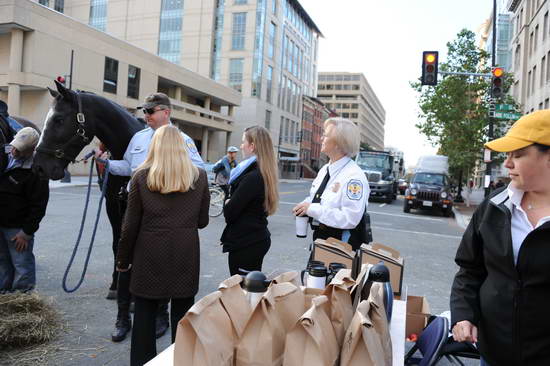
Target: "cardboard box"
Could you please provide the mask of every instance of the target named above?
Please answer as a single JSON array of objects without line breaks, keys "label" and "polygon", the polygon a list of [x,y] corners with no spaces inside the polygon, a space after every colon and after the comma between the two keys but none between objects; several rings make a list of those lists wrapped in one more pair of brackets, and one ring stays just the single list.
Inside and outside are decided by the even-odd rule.
[{"label": "cardboard box", "polygon": [[362,263],[375,264],[379,263],[381,261],[387,266],[390,272],[390,282],[395,295],[400,295],[402,291],[404,260],[398,251],[385,245],[378,243],[373,243],[369,245],[363,244],[360,248],[362,252]]},{"label": "cardboard box", "polygon": [[[430,317],[431,313],[429,305],[425,297],[421,296],[408,295],[406,298],[406,307],[407,311],[406,318],[406,329],[405,333],[407,338],[410,334],[414,333],[419,337],[423,330],[426,327],[429,316]],[[401,299],[398,295],[395,299]]]},{"label": "cardboard box", "polygon": [[352,269],[353,262],[356,253],[349,244],[333,238],[324,239],[318,239],[314,242],[311,259],[324,262],[326,267],[328,268],[330,263],[335,262],[345,264],[347,269]]}]

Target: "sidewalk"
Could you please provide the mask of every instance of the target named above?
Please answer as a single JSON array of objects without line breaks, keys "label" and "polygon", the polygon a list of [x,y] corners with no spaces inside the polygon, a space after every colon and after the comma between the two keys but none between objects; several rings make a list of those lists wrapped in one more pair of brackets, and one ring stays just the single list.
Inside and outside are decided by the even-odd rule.
[{"label": "sidewalk", "polygon": [[[49,182],[49,188],[52,189],[71,187],[74,187],[87,186],[89,177],[87,176],[72,176],[71,178],[71,182],[69,183],[63,183],[59,180],[55,181],[51,180]],[[92,178],[92,184],[98,183],[97,182],[97,177],[95,176],[93,177]]]},{"label": "sidewalk", "polygon": [[[475,210],[479,204],[483,201],[484,197],[484,189],[476,189],[472,191],[470,198],[470,207],[466,206],[466,202],[453,204],[453,210],[457,224],[464,229],[467,227]],[[463,196],[466,200],[466,194],[464,190]]]}]

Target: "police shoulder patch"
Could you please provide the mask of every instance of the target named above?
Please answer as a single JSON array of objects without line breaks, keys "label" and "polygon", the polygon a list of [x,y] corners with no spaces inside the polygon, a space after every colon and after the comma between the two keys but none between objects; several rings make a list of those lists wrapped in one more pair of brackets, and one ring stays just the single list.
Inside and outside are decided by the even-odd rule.
[{"label": "police shoulder patch", "polygon": [[362,198],[363,194],[363,183],[359,180],[353,179],[348,182],[346,191],[347,193],[348,198],[352,200],[359,200]]}]

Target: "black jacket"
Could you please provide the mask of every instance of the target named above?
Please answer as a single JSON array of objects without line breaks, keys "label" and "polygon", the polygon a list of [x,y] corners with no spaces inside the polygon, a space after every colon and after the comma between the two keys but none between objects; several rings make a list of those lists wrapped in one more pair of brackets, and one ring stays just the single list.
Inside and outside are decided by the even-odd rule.
[{"label": "black jacket", "polygon": [[27,161],[23,166],[0,173],[0,226],[11,228],[21,228],[27,235],[32,235],[38,230],[40,222],[45,214],[49,196],[49,185],[48,180],[41,179],[31,170],[31,162]]},{"label": "black jacket", "polygon": [[267,227],[268,223],[267,216],[263,206],[265,197],[264,182],[256,162],[254,162],[236,179],[230,184],[230,200],[225,203],[224,210],[224,215],[227,224],[222,234],[221,239],[224,252],[235,251],[255,244],[270,243],[270,233]]},{"label": "black jacket", "polygon": [[517,265],[514,265],[511,230],[511,204],[506,187],[496,191],[477,208],[457,250],[455,262],[460,266],[452,287],[451,300],[452,324],[466,319],[479,327],[479,351],[490,365],[514,365],[545,366],[550,365],[550,255],[550,221],[531,231],[522,244],[518,256]]}]

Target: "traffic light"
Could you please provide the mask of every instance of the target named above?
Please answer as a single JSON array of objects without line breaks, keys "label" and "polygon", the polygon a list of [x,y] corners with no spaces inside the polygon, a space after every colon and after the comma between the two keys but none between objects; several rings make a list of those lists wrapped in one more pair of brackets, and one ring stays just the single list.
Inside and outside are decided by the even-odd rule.
[{"label": "traffic light", "polygon": [[65,85],[66,81],[65,77],[63,76],[57,76],[56,79],[58,82],[64,85]]},{"label": "traffic light", "polygon": [[500,67],[493,67],[492,70],[491,94],[491,97],[495,99],[501,98],[503,95],[503,87],[504,69]]},{"label": "traffic light", "polygon": [[437,85],[438,65],[438,51],[424,51],[422,61],[422,70],[421,85]]}]

